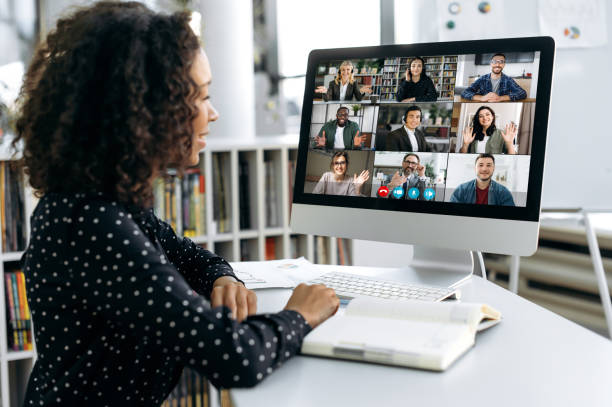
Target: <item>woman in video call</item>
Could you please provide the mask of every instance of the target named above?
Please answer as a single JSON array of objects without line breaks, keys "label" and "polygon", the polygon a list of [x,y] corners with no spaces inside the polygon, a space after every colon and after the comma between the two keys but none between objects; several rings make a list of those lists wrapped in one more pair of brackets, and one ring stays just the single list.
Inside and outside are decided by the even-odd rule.
[{"label": "woman in video call", "polygon": [[518,128],[513,122],[506,125],[503,131],[496,128],[495,123],[495,113],[489,106],[480,106],[476,112],[473,119],[472,124],[467,126],[463,131],[463,143],[460,150],[461,153],[467,153],[478,154],[482,153],[495,154],[517,154],[514,143]]},{"label": "woman in video call", "polygon": [[300,350],[304,335],[334,313],[340,303],[333,290],[320,285],[298,285],[282,312],[256,315],[256,295],[237,279],[226,260],[181,236],[153,213],[153,181],[171,167],[181,172],[187,167],[197,165],[211,123],[220,117],[211,102],[209,88],[212,78],[208,60],[189,24],[189,13],[158,14],[138,2],[101,1],[62,18],[37,49],[23,83],[15,144],[23,143],[23,164],[39,200],[32,216],[30,240],[22,262],[26,278],[38,356],[31,372],[23,405],[107,406],[160,406],[175,386],[186,366],[206,377],[216,387],[243,387],[257,384]]},{"label": "woman in video call", "polygon": [[437,101],[437,92],[432,80],[425,73],[425,67],[423,58],[419,57],[415,57],[410,62],[404,76],[398,87],[396,98],[398,102],[414,102]]},{"label": "woman in video call", "polygon": [[344,151],[338,151],[333,156],[330,165],[331,171],[325,172],[321,177],[313,191],[314,194],[345,195],[346,196],[360,196],[362,186],[369,178],[369,170],[362,171],[359,176],[355,173],[352,177],[346,174],[349,163],[348,153]]},{"label": "woman in video call", "polygon": [[344,61],[341,64],[338,72],[334,80],[329,85],[329,89],[324,86],[319,86],[315,89],[315,93],[322,94],[323,99],[326,101],[349,101],[354,100],[361,101],[365,94],[370,94],[372,91],[371,86],[367,85],[362,86],[359,88],[354,77],[354,68],[351,61]]}]

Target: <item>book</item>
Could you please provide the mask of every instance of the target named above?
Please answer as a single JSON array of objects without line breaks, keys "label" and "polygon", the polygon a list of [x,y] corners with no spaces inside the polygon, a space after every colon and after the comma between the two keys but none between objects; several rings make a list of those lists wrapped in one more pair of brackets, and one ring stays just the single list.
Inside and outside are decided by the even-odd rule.
[{"label": "book", "polygon": [[451,302],[401,301],[365,298],[356,298],[349,303],[347,307],[312,331],[305,337],[301,350],[302,354],[410,367],[439,371],[443,371],[474,345],[476,332],[494,325],[501,320],[501,313],[486,304]]}]

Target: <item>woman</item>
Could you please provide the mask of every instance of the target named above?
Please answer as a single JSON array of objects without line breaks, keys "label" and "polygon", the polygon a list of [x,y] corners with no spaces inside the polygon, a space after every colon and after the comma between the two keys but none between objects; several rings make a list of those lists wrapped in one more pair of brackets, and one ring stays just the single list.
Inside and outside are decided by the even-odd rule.
[{"label": "woman", "polygon": [[471,126],[466,126],[463,132],[463,143],[460,150],[461,153],[466,153],[479,154],[483,153],[494,154],[517,154],[514,144],[514,140],[517,134],[517,126],[513,123],[507,124],[504,131],[497,129],[495,125],[495,113],[489,106],[480,106],[475,114]]},{"label": "woman", "polygon": [[363,98],[365,93],[370,94],[372,91],[371,86],[367,85],[358,88],[358,85],[355,81],[353,74],[354,68],[351,61],[344,61],[340,66],[339,70],[335,79],[330,84],[328,89],[324,86],[319,86],[315,89],[315,93],[320,93],[325,101],[347,101],[354,100],[361,101]]},{"label": "woman", "polygon": [[356,173],[352,178],[346,174],[349,163],[348,153],[345,151],[339,151],[334,154],[330,163],[330,171],[324,173],[313,190],[314,194],[342,195],[355,196],[360,196],[362,186],[369,178],[369,170],[362,171],[358,177]]},{"label": "woman", "polygon": [[411,60],[400,83],[397,90],[396,98],[398,102],[413,102],[436,101],[438,94],[432,80],[424,73],[424,60],[420,57],[416,57]]},{"label": "woman", "polygon": [[185,365],[198,371],[218,387],[253,386],[298,351],[304,335],[336,311],[338,301],[333,291],[321,286],[298,285],[283,311],[269,315],[255,315],[257,297],[236,279],[227,261],[179,236],[152,213],[152,181],[171,166],[180,170],[197,164],[211,122],[219,119],[208,94],[211,75],[208,61],[188,23],[188,14],[161,15],[136,2],[101,2],[58,21],[57,27],[35,53],[22,90],[17,143],[24,142],[23,163],[33,188],[41,198],[32,216],[30,242],[23,258],[38,355],[29,381],[24,405],[160,405],[175,385]]}]

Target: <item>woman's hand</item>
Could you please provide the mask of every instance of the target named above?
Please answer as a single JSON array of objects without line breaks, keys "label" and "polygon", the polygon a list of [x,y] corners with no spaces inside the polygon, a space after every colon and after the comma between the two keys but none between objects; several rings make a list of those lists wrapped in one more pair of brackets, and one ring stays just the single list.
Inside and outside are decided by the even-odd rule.
[{"label": "woman's hand", "polygon": [[315,89],[315,93],[327,93],[327,88],[324,86],[317,86]]},{"label": "woman's hand", "polygon": [[412,98],[407,98],[402,100],[401,102],[413,102],[415,101],[415,97],[410,97]]},{"label": "woman's hand", "polygon": [[247,317],[256,313],[257,305],[257,298],[255,292],[248,289],[241,283],[232,277],[228,276],[224,276],[217,279],[213,284],[213,289],[211,295],[211,307],[213,308],[224,305],[230,309],[233,316],[239,323]]},{"label": "woman's hand", "polygon": [[365,170],[361,172],[359,176],[356,175],[358,174],[354,174],[353,180],[354,186],[355,184],[356,193],[359,194],[361,193],[361,189],[363,185],[369,178],[369,171]]},{"label": "woman's hand", "polygon": [[370,85],[365,85],[360,88],[360,92],[363,93],[370,94],[372,93],[372,89]]},{"label": "woman's hand", "polygon": [[503,139],[505,143],[508,154],[516,154],[514,146],[514,140],[516,137],[518,129],[515,123],[511,122],[505,126],[505,130],[502,130],[501,133]]},{"label": "woman's hand", "polygon": [[285,308],[287,310],[291,310],[299,312],[306,320],[313,329],[331,316],[335,314],[339,307],[339,300],[333,289],[320,284],[312,285],[307,285],[303,283],[295,288]]},{"label": "woman's hand", "polygon": [[471,126],[466,126],[463,131],[463,144],[461,148],[461,152],[464,153],[468,152],[469,145],[473,142],[475,138],[475,134],[473,132],[473,127]]}]

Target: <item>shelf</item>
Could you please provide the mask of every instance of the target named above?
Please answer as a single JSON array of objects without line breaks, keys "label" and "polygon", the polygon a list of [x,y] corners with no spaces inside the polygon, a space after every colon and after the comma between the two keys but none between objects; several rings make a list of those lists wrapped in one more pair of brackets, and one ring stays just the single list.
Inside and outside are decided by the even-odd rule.
[{"label": "shelf", "polygon": [[33,350],[28,350],[26,351],[9,351],[5,356],[4,354],[4,359],[7,361],[13,361],[29,359],[33,358],[35,354]]},{"label": "shelf", "polygon": [[16,252],[9,252],[0,254],[2,261],[19,261],[21,258],[24,252],[23,251],[20,251]]},{"label": "shelf", "polygon": [[238,234],[239,237],[245,239],[256,238],[259,236],[259,232],[258,231],[253,229],[248,229],[250,230],[241,230]]}]

